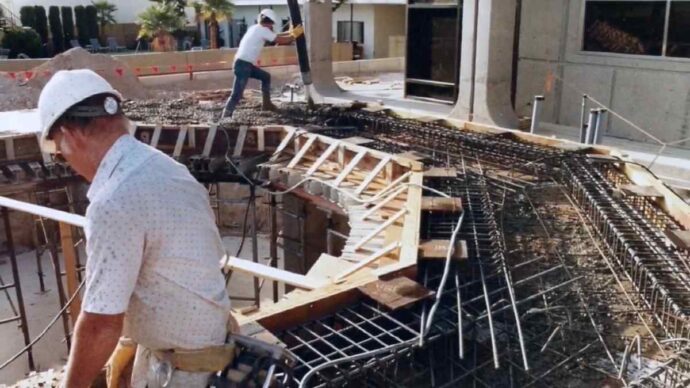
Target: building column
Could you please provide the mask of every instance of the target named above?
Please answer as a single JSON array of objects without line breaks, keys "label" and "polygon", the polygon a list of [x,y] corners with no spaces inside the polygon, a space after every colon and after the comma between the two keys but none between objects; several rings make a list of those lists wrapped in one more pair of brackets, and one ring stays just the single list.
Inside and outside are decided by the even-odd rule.
[{"label": "building column", "polygon": [[459,91],[458,100],[450,116],[458,119],[509,128],[517,128],[518,120],[510,100],[516,0],[463,0],[463,22]]},{"label": "building column", "polygon": [[303,6],[303,15],[305,32],[310,62],[311,75],[315,91],[322,95],[329,95],[338,94],[343,91],[337,86],[334,79],[332,60],[332,25],[333,21],[331,0],[323,0],[322,2],[311,0],[307,0]]}]

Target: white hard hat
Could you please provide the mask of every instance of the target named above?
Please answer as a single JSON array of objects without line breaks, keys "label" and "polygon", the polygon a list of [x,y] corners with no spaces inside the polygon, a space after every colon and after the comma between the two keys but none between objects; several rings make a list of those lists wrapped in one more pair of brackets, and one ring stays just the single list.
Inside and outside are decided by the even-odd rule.
[{"label": "white hard hat", "polygon": [[85,69],[77,70],[62,70],[56,73],[42,89],[38,103],[38,109],[42,130],[40,140],[40,146],[44,153],[56,153],[56,146],[53,141],[47,139],[50,130],[54,123],[69,109],[80,102],[95,95],[107,93],[113,95],[122,100],[121,94],[117,91],[102,77],[91,70]]},{"label": "white hard hat", "polygon": [[260,24],[262,18],[265,17],[271,20],[274,24],[278,23],[278,17],[276,13],[271,9],[263,9],[259,14],[257,19]]}]

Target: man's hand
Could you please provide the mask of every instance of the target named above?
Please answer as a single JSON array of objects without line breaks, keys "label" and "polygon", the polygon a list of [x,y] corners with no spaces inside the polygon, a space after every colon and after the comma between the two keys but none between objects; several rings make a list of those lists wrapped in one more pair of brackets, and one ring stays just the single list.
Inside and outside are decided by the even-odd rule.
[{"label": "man's hand", "polygon": [[66,377],[63,386],[69,388],[88,388],[102,370],[118,342],[122,331],[124,314],[111,315],[90,313],[82,311],[79,316],[75,325],[74,338],[68,361]]},{"label": "man's hand", "polygon": [[300,24],[296,26],[293,27],[291,23],[289,33],[292,37],[293,39],[297,39],[298,38],[304,34],[304,29],[302,25]]}]

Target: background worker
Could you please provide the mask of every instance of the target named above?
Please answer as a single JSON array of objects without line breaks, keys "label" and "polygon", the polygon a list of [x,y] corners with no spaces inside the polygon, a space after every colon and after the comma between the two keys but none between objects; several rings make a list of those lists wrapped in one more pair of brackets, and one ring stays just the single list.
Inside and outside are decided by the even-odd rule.
[{"label": "background worker", "polygon": [[[75,325],[74,340],[69,356],[63,386],[70,388],[89,387],[113,353],[121,334],[138,343],[131,381],[133,387],[160,387],[168,381],[168,387],[205,387],[211,372],[165,371],[170,365],[159,357],[172,349],[203,351],[224,344],[229,320],[234,323],[230,313],[230,302],[219,266],[224,250],[205,189],[191,176],[186,168],[161,152],[140,142],[128,133],[129,124],[120,107],[121,95],[104,79],[88,69],[57,72],[45,86],[39,98],[38,108],[42,123],[41,146],[44,152],[60,154],[75,171],[91,183],[87,196],[90,202],[86,215],[86,276],[82,309]],[[112,359],[124,362],[116,353]]]},{"label": "background worker", "polygon": [[274,28],[279,19],[274,11],[270,9],[264,9],[259,14],[257,18],[258,23],[250,27],[243,37],[236,53],[233,69],[235,77],[231,95],[227,101],[222,113],[221,118],[231,117],[241,98],[250,77],[261,81],[262,101],[262,110],[277,110],[276,106],[270,101],[270,85],[271,77],[269,73],[255,65],[266,42],[284,45],[292,43],[295,39],[303,34],[302,25],[291,28],[288,32],[276,34]]}]

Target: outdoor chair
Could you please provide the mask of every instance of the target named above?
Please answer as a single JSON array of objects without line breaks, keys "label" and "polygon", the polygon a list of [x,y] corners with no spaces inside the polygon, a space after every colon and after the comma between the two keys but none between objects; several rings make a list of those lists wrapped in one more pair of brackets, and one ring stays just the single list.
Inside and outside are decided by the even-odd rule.
[{"label": "outdoor chair", "polygon": [[92,49],[93,52],[104,52],[108,51],[108,48],[106,47],[101,46],[99,41],[95,38],[90,38],[90,45]]},{"label": "outdoor chair", "polygon": [[127,49],[123,46],[118,45],[117,39],[113,37],[108,37],[107,40],[107,47],[109,51],[114,52],[120,52],[125,50]]}]

